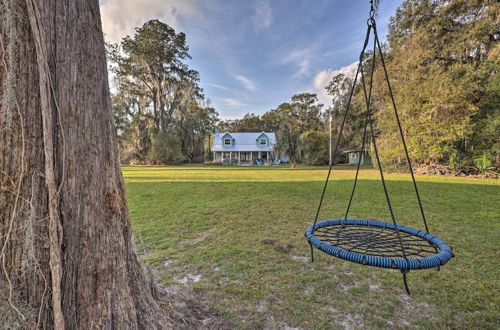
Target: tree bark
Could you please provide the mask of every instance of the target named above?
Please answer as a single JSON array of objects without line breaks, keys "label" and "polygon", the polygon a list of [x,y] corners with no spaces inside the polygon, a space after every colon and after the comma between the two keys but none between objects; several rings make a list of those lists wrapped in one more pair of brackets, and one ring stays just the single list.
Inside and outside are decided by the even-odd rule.
[{"label": "tree bark", "polygon": [[153,297],[135,253],[117,152],[108,83],[104,45],[98,0],[67,1],[57,0],[0,0],[0,260],[0,276],[36,311],[37,327],[63,329],[97,328],[130,329],[154,329],[169,327],[168,319]]}]

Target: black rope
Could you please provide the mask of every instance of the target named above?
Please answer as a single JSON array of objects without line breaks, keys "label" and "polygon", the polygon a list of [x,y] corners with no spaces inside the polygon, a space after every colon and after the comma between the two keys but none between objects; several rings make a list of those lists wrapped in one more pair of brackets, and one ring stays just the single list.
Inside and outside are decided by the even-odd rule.
[{"label": "black rope", "polygon": [[[366,106],[366,112],[360,156],[357,163],[355,179],[344,217],[346,221],[351,207],[358,180],[361,161],[366,145],[366,137],[368,125],[370,130],[372,142],[386,200],[392,221],[396,228],[392,234],[378,235],[383,231],[378,231],[375,238],[373,231],[344,234],[340,231],[345,230],[346,224],[342,224],[339,230],[332,234],[322,229],[324,241],[329,241],[335,246],[350,244],[355,246],[348,247],[348,251],[364,246],[364,253],[378,253],[379,255],[402,256],[406,261],[408,268],[401,270],[406,291],[410,294],[406,275],[409,271],[409,262],[407,258],[407,248],[410,255],[419,255],[424,252],[431,253],[430,251],[412,241],[407,240],[398,227],[389,195],[378,151],[375,134],[371,118],[371,100],[373,85],[373,76],[375,68],[377,47],[379,53],[381,64],[383,68],[389,92],[410,172],[426,233],[429,231],[423,207],[408,151],[387,70],[375,22],[375,10],[373,0],[370,0],[370,14],[367,24],[368,26],[363,47],[359,59],[359,63],[351,89],[346,109],[339,132],[332,158],[335,159],[350,108],[359,73],[361,72],[361,80]],[[372,29],[374,36],[372,67],[370,74],[369,89],[367,93],[363,67],[363,62]],[[317,223],[334,162],[331,162],[316,213],[313,228]],[[393,237],[387,237],[396,233],[401,255],[398,255],[395,251],[396,246]],[[314,261],[313,245],[309,242],[311,250],[311,260]],[[438,248],[427,242],[428,246],[434,247],[435,253]]]},{"label": "black rope", "polygon": [[[391,218],[394,225],[398,228],[392,205],[390,199],[388,191],[383,172],[383,168],[380,159],[376,142],[375,132],[371,121],[369,121],[371,136],[374,150],[383,188]],[[396,230],[401,249],[404,260],[405,259],[408,266],[406,267],[409,269],[409,263],[401,236],[400,231]],[[374,33],[375,45],[378,46],[379,51],[380,55],[382,53],[376,32],[376,24],[374,19],[370,18],[372,27],[374,28]],[[367,104],[367,109],[369,106],[369,102],[364,81],[364,75],[362,71],[361,77],[363,84],[363,89],[365,97]],[[409,294],[409,290],[407,285],[406,274],[408,270],[402,270],[404,284],[408,294]],[[372,89],[373,77],[370,82],[370,87]],[[380,63],[385,67],[384,61]],[[375,53],[377,47],[374,47],[374,53]],[[386,79],[389,84],[387,75]]]},{"label": "black rope", "polygon": [[[362,158],[364,153],[368,123],[370,119],[371,112],[369,106],[371,102],[372,88],[372,83],[370,83],[366,115],[365,119],[360,156],[357,163],[355,178],[353,186],[347,208],[345,213],[344,220],[346,220],[352,203],[356,188],[359,175],[359,172]],[[373,74],[375,67],[376,60],[375,56],[375,52],[376,42],[374,38],[374,47],[372,64],[370,82],[374,81],[373,80]],[[362,77],[363,79],[363,71],[362,73]]]},{"label": "black rope", "polygon": [[[419,191],[416,181],[412,165],[404,135],[402,126],[394,97],[387,70],[386,66],[378,35],[376,24],[374,24],[373,27],[375,41],[377,44],[385,77],[387,84],[390,97],[398,127],[405,153],[405,155],[408,165],[412,180],[422,219],[426,232],[429,232],[429,229]],[[438,249],[434,247],[434,248],[437,253]],[[439,272],[440,267],[436,268]],[[407,289],[407,290],[409,294],[409,290]],[[406,286],[406,279],[405,284]]]},{"label": "black rope", "polygon": [[374,18],[375,14],[375,12],[374,1],[372,0],[370,0],[370,18]]},{"label": "black rope", "polygon": [[[412,164],[405,139],[402,126],[397,109],[397,108],[389,78],[386,66],[377,31],[375,23],[373,26],[375,41],[377,43],[380,55],[382,65],[388,88],[391,101],[398,126],[399,131],[404,149],[406,158],[411,176],[421,215],[422,219],[426,232],[429,232],[429,228],[427,222],[420,195],[417,183],[415,177]],[[438,249],[434,247],[437,254]],[[439,272],[440,267],[436,268]]]},{"label": "black rope", "polygon": [[[392,205],[389,195],[383,172],[382,164],[381,163],[376,142],[375,134],[371,120],[368,121],[370,129],[372,141],[375,153],[380,175],[386,200],[393,224],[397,227],[397,224]],[[370,102],[371,90],[373,87],[373,69],[371,75],[371,79],[369,83],[370,97],[368,94],[366,88],[365,80],[363,71],[361,71],[361,78],[368,116],[370,117]],[[401,250],[403,257],[406,261],[407,265],[409,265],[405,249],[399,230],[397,230],[397,235],[400,245]],[[374,53],[376,52],[376,48],[377,44],[375,36],[374,49]],[[375,23],[373,20],[370,25]]]},{"label": "black rope", "polygon": [[[356,73],[352,85],[348,102],[346,106],[346,110],[342,121],[338,136],[332,157],[333,161],[337,153],[340,141],[344,128],[349,111],[357,80],[359,73],[362,68],[362,62],[364,58],[364,54],[368,43],[371,30],[371,26],[369,24],[366,34],[363,48],[360,54],[360,58]],[[334,163],[332,160],[332,162],[329,167],[328,173],[325,181],[321,195],[320,201],[315,215],[314,226],[317,223],[322,205],[329,180]],[[311,260],[313,263],[314,259],[313,252],[314,250],[310,242]]]},{"label": "black rope", "polygon": [[406,270],[402,270],[403,277],[403,281],[405,288],[406,291],[408,295],[412,295],[411,294],[408,283],[407,278],[407,273],[410,272]]},{"label": "black rope", "polygon": [[384,72],[387,83],[388,88],[398,127],[405,153],[406,158],[411,176],[414,188],[418,202],[421,214],[426,231],[429,232],[427,223],[423,207],[419,192],[415,178],[408,150],[404,136],[402,127],[395,101],[387,70],[385,63],[383,54],[378,36],[376,25],[373,25],[374,34],[375,40],[378,46],[381,62]]}]

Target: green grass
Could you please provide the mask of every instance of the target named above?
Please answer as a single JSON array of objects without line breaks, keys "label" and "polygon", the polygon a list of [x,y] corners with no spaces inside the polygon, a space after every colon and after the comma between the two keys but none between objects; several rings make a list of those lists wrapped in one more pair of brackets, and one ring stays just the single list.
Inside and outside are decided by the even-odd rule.
[{"label": "green grass", "polygon": [[[359,327],[408,328],[496,328],[500,325],[498,289],[499,277],[498,246],[500,235],[500,185],[499,180],[425,176],[417,176],[431,232],[448,242],[454,249],[456,257],[440,270],[413,271],[409,275],[412,296],[405,295],[400,272],[363,266],[336,259],[316,250],[314,264],[309,261],[309,247],[304,237],[305,230],[312,223],[327,168],[253,168],[187,166],[183,167],[123,167],[131,218],[136,235],[145,242],[142,260],[160,270],[159,280],[168,285],[187,279],[189,285],[210,299],[212,308],[220,312],[234,326],[240,328],[282,328],[286,326],[304,328]],[[363,169],[350,216],[388,221],[388,212],[378,174],[374,169]],[[386,176],[398,223],[423,228],[409,175],[391,174]],[[352,167],[337,167],[334,171],[320,219],[342,217],[350,192],[354,172]],[[290,253],[279,252],[260,241],[265,237],[275,238],[295,245]],[[198,282],[190,280],[196,275],[202,275]]]}]

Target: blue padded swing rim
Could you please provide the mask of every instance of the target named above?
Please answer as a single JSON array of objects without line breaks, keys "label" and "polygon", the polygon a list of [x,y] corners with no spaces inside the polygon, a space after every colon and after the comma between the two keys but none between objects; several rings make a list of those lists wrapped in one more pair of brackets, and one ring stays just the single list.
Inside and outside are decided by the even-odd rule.
[{"label": "blue padded swing rim", "polygon": [[[443,265],[451,259],[453,255],[451,247],[439,238],[429,233],[416,229],[402,225],[374,220],[348,219],[331,219],[321,221],[309,227],[306,232],[306,237],[313,246],[330,255],[355,263],[377,267],[404,270],[413,270],[433,268]],[[369,226],[385,228],[395,230],[419,237],[433,244],[439,251],[436,255],[422,258],[389,258],[367,255],[355,252],[351,252],[328,244],[320,240],[314,235],[314,231],[320,228],[330,226],[336,226],[339,225],[350,225]]]}]

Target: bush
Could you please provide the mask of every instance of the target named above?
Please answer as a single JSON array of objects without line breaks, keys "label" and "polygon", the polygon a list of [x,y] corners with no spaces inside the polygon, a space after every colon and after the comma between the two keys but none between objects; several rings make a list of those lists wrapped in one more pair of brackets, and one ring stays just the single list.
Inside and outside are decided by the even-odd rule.
[{"label": "bush", "polygon": [[474,159],[474,163],[477,170],[481,173],[485,172],[490,168],[492,167],[492,161],[490,156],[488,153],[484,152],[481,156]]},{"label": "bush", "polygon": [[184,161],[184,157],[182,151],[181,143],[178,137],[174,135],[170,134],[166,132],[161,132],[152,137],[152,146],[147,158],[150,164],[157,165],[176,165],[180,164]]},{"label": "bush", "polygon": [[470,170],[470,165],[472,164],[472,160],[470,156],[463,153],[461,153],[455,149],[451,149],[448,154],[448,164],[451,170],[456,173],[462,171],[467,173],[469,168]]}]

